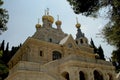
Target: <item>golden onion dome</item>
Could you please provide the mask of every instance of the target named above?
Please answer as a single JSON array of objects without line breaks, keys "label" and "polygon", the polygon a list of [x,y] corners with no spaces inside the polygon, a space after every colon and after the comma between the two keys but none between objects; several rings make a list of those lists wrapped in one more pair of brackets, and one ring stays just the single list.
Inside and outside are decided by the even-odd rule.
[{"label": "golden onion dome", "polygon": [[48,15],[48,22],[49,20],[52,24],[54,22],[54,18],[52,16]]},{"label": "golden onion dome", "polygon": [[41,25],[40,24],[36,24],[36,28],[41,28]]},{"label": "golden onion dome", "polygon": [[80,28],[81,26],[78,22],[76,25],[76,28]]},{"label": "golden onion dome", "polygon": [[47,17],[49,16],[45,15],[42,17],[42,21],[47,20],[49,18]]},{"label": "golden onion dome", "polygon": [[63,23],[59,20],[58,20],[54,23],[57,25],[61,25]]}]

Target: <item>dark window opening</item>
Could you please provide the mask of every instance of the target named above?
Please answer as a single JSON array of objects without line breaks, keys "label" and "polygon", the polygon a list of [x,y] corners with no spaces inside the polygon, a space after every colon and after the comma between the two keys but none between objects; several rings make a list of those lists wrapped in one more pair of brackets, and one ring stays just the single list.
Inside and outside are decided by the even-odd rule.
[{"label": "dark window opening", "polygon": [[61,53],[57,51],[53,51],[53,60],[60,59],[62,57]]},{"label": "dark window opening", "polygon": [[83,40],[81,39],[80,38],[80,43],[83,44]]},{"label": "dark window opening", "polygon": [[52,42],[52,39],[50,37],[49,42]]},{"label": "dark window opening", "polygon": [[40,51],[40,56],[43,56],[43,51]]},{"label": "dark window opening", "polygon": [[68,72],[64,72],[62,75],[66,80],[70,80],[69,75],[69,73]]},{"label": "dark window opening", "polygon": [[111,74],[108,74],[109,78],[108,80],[113,80],[113,78]]},{"label": "dark window opening", "polygon": [[81,70],[79,73],[79,79],[81,80],[85,80],[85,76],[83,72]]},{"label": "dark window opening", "polygon": [[78,44],[78,41],[76,41],[76,44]]},{"label": "dark window opening", "polygon": [[94,73],[94,80],[104,80],[103,77],[99,72],[95,70]]}]

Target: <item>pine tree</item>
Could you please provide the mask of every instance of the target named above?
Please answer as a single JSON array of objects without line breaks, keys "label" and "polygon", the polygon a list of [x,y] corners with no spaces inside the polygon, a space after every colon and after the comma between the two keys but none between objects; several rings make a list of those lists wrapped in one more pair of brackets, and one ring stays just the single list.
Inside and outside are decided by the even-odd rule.
[{"label": "pine tree", "polygon": [[97,53],[97,47],[95,46],[93,41],[91,37],[90,45],[93,49],[94,47],[94,53]]},{"label": "pine tree", "polygon": [[7,58],[4,58],[5,59],[3,60],[3,55],[6,57],[5,55],[4,55],[7,50],[8,52],[8,48],[9,44],[8,42],[7,45],[6,50],[4,50],[5,48],[4,44],[5,46],[5,40],[3,40],[3,41],[0,48],[0,55],[1,53],[0,60],[0,80],[4,80],[7,76],[9,72],[7,65],[7,63],[4,63],[6,62],[4,60],[7,59]]},{"label": "pine tree", "polygon": [[2,58],[2,59],[5,63],[6,64],[7,64],[9,55],[9,41],[6,46],[6,50],[5,48]]},{"label": "pine tree", "polygon": [[104,52],[101,46],[101,44],[98,48],[98,52],[100,59],[105,60],[104,56]]},{"label": "pine tree", "polygon": [[1,44],[0,49],[1,50],[4,52],[5,40],[3,40]]}]

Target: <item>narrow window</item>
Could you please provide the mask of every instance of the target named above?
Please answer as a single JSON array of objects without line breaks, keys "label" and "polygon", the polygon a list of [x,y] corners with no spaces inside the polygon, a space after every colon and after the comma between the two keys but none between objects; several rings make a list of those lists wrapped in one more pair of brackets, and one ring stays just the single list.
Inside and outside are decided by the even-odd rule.
[{"label": "narrow window", "polygon": [[95,69],[94,74],[94,80],[104,80],[102,74],[101,74],[97,71]]},{"label": "narrow window", "polygon": [[80,80],[85,80],[85,76],[83,72],[81,71],[80,70],[79,75]]},{"label": "narrow window", "polygon": [[76,41],[76,44],[78,44],[78,41]]},{"label": "narrow window", "polygon": [[40,56],[43,56],[43,51],[40,51]]},{"label": "narrow window", "polygon": [[70,80],[69,73],[68,72],[64,72],[63,74],[62,72],[62,76],[67,80]]},{"label": "narrow window", "polygon": [[80,43],[83,44],[83,40],[81,39],[80,38]]},{"label": "narrow window", "polygon": [[57,51],[53,51],[53,56],[52,54],[53,60],[60,59],[62,57],[61,53]]},{"label": "narrow window", "polygon": [[52,39],[50,37],[49,42],[52,42]]}]

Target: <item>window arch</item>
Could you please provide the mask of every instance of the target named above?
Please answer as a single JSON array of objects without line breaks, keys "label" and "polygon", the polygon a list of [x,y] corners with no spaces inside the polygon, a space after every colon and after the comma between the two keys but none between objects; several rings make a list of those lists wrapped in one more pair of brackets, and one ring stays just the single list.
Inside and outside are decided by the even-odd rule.
[{"label": "window arch", "polygon": [[76,44],[78,44],[78,41],[76,41]]},{"label": "window arch", "polygon": [[67,80],[70,80],[69,73],[68,72],[64,72],[63,74],[62,72],[62,76]]},{"label": "window arch", "polygon": [[80,43],[83,44],[83,39],[80,39]]},{"label": "window arch", "polygon": [[113,80],[113,79],[112,75],[108,73],[108,80]]},{"label": "window arch", "polygon": [[101,75],[96,69],[94,72],[94,80],[104,80],[103,77],[102,73]]},{"label": "window arch", "polygon": [[52,39],[50,37],[49,42],[52,42]]},{"label": "window arch", "polygon": [[85,80],[85,75],[81,70],[79,73],[79,80]]},{"label": "window arch", "polygon": [[62,57],[61,53],[57,51],[53,51],[53,56],[52,54],[53,60],[60,59]]}]

